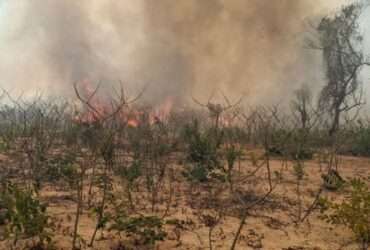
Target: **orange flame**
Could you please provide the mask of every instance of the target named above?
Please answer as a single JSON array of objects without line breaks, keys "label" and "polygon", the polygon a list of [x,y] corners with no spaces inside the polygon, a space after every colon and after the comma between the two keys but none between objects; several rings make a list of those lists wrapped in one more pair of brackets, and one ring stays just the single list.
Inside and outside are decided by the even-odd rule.
[{"label": "orange flame", "polygon": [[83,98],[90,99],[89,103],[93,108],[94,109],[87,108],[89,107],[84,107],[82,108],[82,112],[76,115],[73,120],[76,122],[83,123],[93,123],[98,121],[103,118],[106,114],[108,114],[111,109],[111,108],[107,103],[109,102],[104,101],[102,97],[97,95],[93,96],[95,90],[91,84],[87,79],[80,81],[80,84],[81,88],[80,92],[83,97]]},{"label": "orange flame", "polygon": [[[168,118],[172,110],[173,104],[173,97],[167,97],[164,102],[150,112],[147,117],[143,116],[145,113],[137,109],[129,109],[121,110],[118,114],[119,119],[122,123],[127,125],[129,127],[135,128],[140,126],[141,123],[146,121],[151,125],[164,121]],[[87,107],[82,107],[82,112],[76,115],[73,120],[79,123],[93,123],[98,121],[111,112],[112,108],[109,104],[110,102],[100,96],[96,95],[88,101],[93,106],[93,110]],[[96,89],[94,89],[88,80],[85,80],[80,82],[81,88],[81,95],[87,99],[91,97]]]},{"label": "orange flame", "polygon": [[139,121],[135,119],[130,119],[127,121],[127,125],[130,127],[137,128],[139,125]]},{"label": "orange flame", "polygon": [[154,110],[151,114],[150,119],[150,123],[153,124],[157,123],[158,122],[163,121],[167,119],[171,113],[173,105],[173,98],[171,97],[167,97],[163,103],[156,108]]}]

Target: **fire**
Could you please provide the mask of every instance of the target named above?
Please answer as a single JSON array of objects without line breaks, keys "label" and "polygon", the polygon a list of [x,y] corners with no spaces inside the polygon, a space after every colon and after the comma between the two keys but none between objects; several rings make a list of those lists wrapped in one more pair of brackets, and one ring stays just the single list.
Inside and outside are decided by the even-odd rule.
[{"label": "fire", "polygon": [[108,103],[108,101],[105,101],[101,96],[97,96],[95,92],[97,89],[93,87],[89,81],[85,79],[81,81],[79,85],[81,94],[84,98],[88,99],[90,104],[92,108],[84,106],[79,105],[76,109],[78,114],[76,114],[73,120],[79,123],[93,123],[98,121],[101,119],[111,111],[111,107]]},{"label": "fire", "polygon": [[173,99],[169,96],[164,102],[150,111],[140,110],[139,108],[131,110],[128,114],[124,114],[122,119],[126,121],[127,121],[127,126],[136,128],[145,123],[146,124],[152,125],[157,124],[161,122],[164,122],[169,116],[172,110],[173,104]]},{"label": "fire", "polygon": [[169,116],[172,110],[173,106],[173,98],[171,97],[167,97],[163,103],[156,108],[154,110],[151,114],[150,119],[151,124],[154,124],[160,121],[162,121],[166,120]]},{"label": "fire", "polygon": [[134,119],[130,119],[127,121],[127,125],[130,127],[131,127],[135,128],[139,126],[139,124],[138,120]]},{"label": "fire", "polygon": [[[84,99],[88,99],[91,107],[80,106],[84,104],[81,104],[75,109],[78,111],[73,120],[78,123],[93,123],[99,121],[107,115],[113,112],[113,108],[108,100],[95,93],[97,90],[91,85],[89,81],[85,80],[81,81],[79,90]],[[126,107],[120,111],[117,115],[118,118],[121,123],[133,128],[139,127],[142,123],[146,123],[152,125],[165,121],[169,116],[172,110],[173,106],[173,97],[169,97],[164,100],[164,102],[154,108],[150,111],[146,111],[137,107],[134,108],[130,107]]]},{"label": "fire", "polygon": [[134,109],[127,113],[128,112],[121,112],[121,118],[120,120],[124,123],[126,123],[128,127],[136,128],[139,127],[140,124],[140,120],[141,112],[137,111],[139,110]]}]

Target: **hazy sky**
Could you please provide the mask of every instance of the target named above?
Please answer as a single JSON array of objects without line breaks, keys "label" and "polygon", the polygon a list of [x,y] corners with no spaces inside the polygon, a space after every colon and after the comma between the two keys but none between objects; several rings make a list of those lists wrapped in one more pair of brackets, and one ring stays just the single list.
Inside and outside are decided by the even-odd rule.
[{"label": "hazy sky", "polygon": [[[285,89],[293,89],[306,81],[315,86],[322,84],[323,78],[314,52],[303,50],[303,42],[304,24],[308,19],[332,12],[348,0],[285,0],[281,1],[269,0],[127,0],[123,1],[103,0],[0,0],[0,86],[14,92],[24,91],[29,94],[39,90],[45,93],[62,94],[71,93],[71,84],[76,81],[86,80],[115,83],[121,80],[133,91],[147,84],[150,86],[147,99],[158,102],[170,95],[180,99],[193,94],[203,97],[209,96],[212,89],[219,88],[235,96],[245,92],[252,102],[277,100],[287,96]],[[366,11],[362,19],[362,29],[365,34],[370,34],[370,11]],[[366,50],[370,52],[370,35],[365,37]],[[364,81],[368,84],[370,76],[368,70],[363,72]]]}]

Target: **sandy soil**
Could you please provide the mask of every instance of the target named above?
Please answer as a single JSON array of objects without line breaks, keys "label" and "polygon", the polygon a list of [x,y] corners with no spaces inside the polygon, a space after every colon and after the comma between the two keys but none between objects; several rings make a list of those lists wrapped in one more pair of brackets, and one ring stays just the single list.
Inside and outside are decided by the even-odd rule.
[{"label": "sandy soil", "polygon": [[[283,167],[279,159],[275,159],[271,161],[272,171],[283,171],[282,180],[263,206],[258,206],[251,210],[240,238],[236,249],[299,250],[346,250],[357,249],[353,236],[350,231],[341,226],[335,226],[328,224],[319,218],[320,212],[315,210],[306,221],[298,226],[293,222],[297,212],[297,200],[295,179],[291,165]],[[167,219],[179,219],[185,221],[184,230],[181,230],[180,243],[176,238],[176,229],[172,226],[165,226],[168,236],[166,240],[157,244],[155,249],[208,249],[208,229],[199,220],[199,209],[189,207],[186,195],[189,186],[179,184],[175,189],[174,198]],[[48,213],[55,219],[57,227],[54,240],[58,249],[71,249],[73,223],[76,207],[74,195],[69,191],[63,191],[51,185],[43,189],[41,198],[49,204]],[[316,194],[322,183],[320,167],[316,160],[312,160],[305,163],[305,174],[302,186],[303,208],[307,209],[315,198]],[[229,249],[240,220],[229,212],[213,231],[213,249]],[[370,176],[370,159],[342,156],[340,164],[340,173],[344,178],[363,177]],[[115,233],[106,231],[97,234],[97,240],[93,248],[86,247],[82,249],[114,249],[120,239]],[[80,236],[88,242],[93,232],[96,218],[85,208],[82,215],[79,230]],[[261,195],[267,187],[258,185],[267,177],[263,168],[258,175],[261,180],[255,180],[256,183],[250,182],[245,185],[257,185]],[[323,195],[335,199],[339,199],[345,195],[345,191],[335,192],[324,191]],[[254,170],[249,164],[242,162],[240,169],[243,173]],[[1,249],[11,249],[3,241],[0,246]],[[0,161],[6,161],[5,157],[0,157]],[[130,249],[145,249],[138,247],[134,247]]]}]

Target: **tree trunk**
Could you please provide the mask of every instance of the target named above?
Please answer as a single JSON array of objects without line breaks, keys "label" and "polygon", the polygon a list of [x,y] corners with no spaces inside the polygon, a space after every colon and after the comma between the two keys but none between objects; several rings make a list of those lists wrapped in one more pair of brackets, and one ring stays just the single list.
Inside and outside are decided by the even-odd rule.
[{"label": "tree trunk", "polygon": [[76,243],[78,234],[78,226],[81,212],[83,196],[83,173],[81,173],[81,176],[78,185],[78,189],[77,193],[78,195],[78,199],[76,213],[75,221],[74,226],[73,239],[72,246],[72,250],[79,249],[76,247]]},{"label": "tree trunk", "polygon": [[329,131],[329,135],[332,136],[336,133],[339,127],[340,115],[341,112],[340,112],[339,108],[336,108],[334,115],[334,119],[333,119],[331,127]]}]

